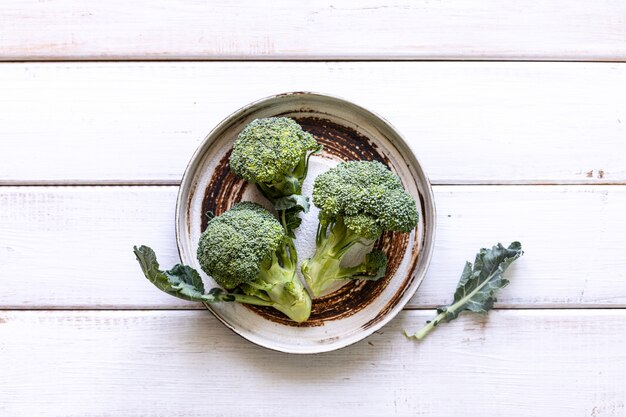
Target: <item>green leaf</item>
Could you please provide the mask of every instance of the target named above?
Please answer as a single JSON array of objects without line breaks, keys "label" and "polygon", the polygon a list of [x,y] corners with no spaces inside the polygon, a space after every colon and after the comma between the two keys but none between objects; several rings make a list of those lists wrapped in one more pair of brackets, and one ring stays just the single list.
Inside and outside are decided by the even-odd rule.
[{"label": "green leaf", "polygon": [[520,242],[512,242],[507,249],[499,243],[490,249],[482,248],[477,255],[473,267],[470,262],[466,262],[465,266],[455,292],[453,304],[438,308],[438,316],[431,321],[420,331],[410,336],[405,332],[406,336],[420,340],[442,321],[448,322],[458,317],[461,312],[466,311],[485,313],[491,309],[496,301],[495,294],[498,290],[506,286],[509,282],[503,275],[509,266],[523,254]]},{"label": "green leaf", "polygon": [[454,302],[452,306],[438,308],[439,313],[446,312],[446,322],[455,319],[461,311],[467,310],[475,312],[484,313],[491,309],[495,300],[494,295],[497,290],[506,286],[509,282],[503,275],[507,268],[522,255],[521,244],[514,241],[507,249],[500,244],[490,249],[481,249],[476,257],[473,268],[471,263],[467,262],[454,296]]},{"label": "green leaf", "polygon": [[273,200],[273,204],[274,208],[278,211],[291,209],[296,208],[301,208],[301,211],[308,212],[310,205],[308,197],[298,194],[293,194],[291,195]]},{"label": "green leaf", "polygon": [[294,194],[289,196],[280,198],[272,201],[274,207],[278,212],[279,218],[288,236],[292,238],[295,238],[294,230],[298,228],[302,221],[299,215],[299,213],[308,211],[310,206],[308,197],[298,194]]},{"label": "green leaf", "polygon": [[386,273],[388,261],[386,255],[382,251],[375,249],[367,254],[364,262],[360,265],[361,271],[349,278],[353,279],[375,281],[384,277]]},{"label": "green leaf", "polygon": [[185,300],[208,303],[223,302],[238,302],[257,305],[268,306],[272,306],[272,303],[257,297],[240,294],[229,293],[220,288],[212,288],[206,295],[202,280],[198,272],[189,266],[178,264],[168,271],[162,271],[157,261],[155,253],[151,248],[142,245],[141,247],[134,246],[133,250],[137,259],[146,278],[158,288],[166,293]]},{"label": "green leaf", "polygon": [[257,184],[260,188],[262,193],[269,199],[273,201],[282,197],[300,193],[302,184],[299,179],[291,175],[286,174],[279,182]]},{"label": "green leaf", "polygon": [[279,213],[283,226],[288,237],[294,239],[296,238],[294,231],[296,229],[300,226],[302,220],[299,216],[299,213],[305,211],[300,207],[293,207],[293,208],[280,212]]},{"label": "green leaf", "polygon": [[204,291],[204,286],[198,272],[188,266],[178,264],[168,271],[164,271],[160,270],[154,251],[150,248],[146,246],[141,246],[137,249],[136,245],[133,249],[136,257],[146,278],[161,290],[176,297],[190,301],[203,301]]}]

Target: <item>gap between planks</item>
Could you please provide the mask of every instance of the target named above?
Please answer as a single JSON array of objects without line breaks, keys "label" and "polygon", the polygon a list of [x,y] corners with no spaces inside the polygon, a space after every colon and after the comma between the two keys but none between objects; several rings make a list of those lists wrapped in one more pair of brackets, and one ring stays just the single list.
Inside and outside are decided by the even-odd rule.
[{"label": "gap between planks", "polygon": [[[206,310],[209,314],[210,311],[200,306],[183,307],[169,306],[162,308],[155,308],[152,306],[141,307],[111,306],[96,307],[92,306],[58,307],[31,307],[11,306],[0,308],[0,313],[5,312],[25,312],[29,311],[36,312],[71,312],[75,311],[80,312],[105,312],[110,311],[147,312],[152,311],[156,312],[179,311],[199,311]],[[590,305],[556,304],[553,306],[547,306],[545,304],[536,307],[528,306],[504,305],[495,307],[489,311],[565,311],[585,311],[589,310],[600,311],[626,311],[626,307],[622,306]],[[402,311],[431,311],[435,314],[435,310],[440,306],[430,305],[412,306],[404,307]],[[471,317],[484,317],[486,314],[474,313],[460,313],[464,316]]]},{"label": "gap between planks", "polygon": [[165,63],[169,62],[178,63],[200,63],[204,62],[213,63],[281,63],[366,63],[370,62],[383,63],[418,63],[423,62],[446,63],[460,62],[467,63],[580,63],[626,63],[626,56],[618,59],[604,59],[600,58],[590,59],[550,59],[532,58],[504,59],[496,57],[487,57],[480,59],[475,58],[465,59],[452,57],[448,59],[392,58],[388,59],[366,58],[357,57],[353,58],[336,59],[325,57],[305,57],[301,59],[261,58],[234,58],[230,59],[226,57],[212,58],[199,57],[195,58],[191,57],[145,58],[136,58],[122,56],[109,58],[71,57],[66,59],[52,58],[48,59],[39,57],[32,59],[0,59],[0,64],[24,64],[47,63],[67,64],[76,63]]},{"label": "gap between planks", "polygon": [[[100,181],[96,180],[58,180],[48,181],[44,180],[38,181],[4,180],[0,180],[0,187],[128,187],[130,186],[143,187],[180,186],[181,180],[104,180]],[[626,180],[616,181],[606,181],[589,179],[588,181],[562,180],[555,181],[543,180],[524,180],[520,181],[512,180],[479,180],[462,182],[454,180],[438,180],[430,181],[431,185],[436,186],[543,186],[599,186],[616,185],[614,186],[626,185]]]}]

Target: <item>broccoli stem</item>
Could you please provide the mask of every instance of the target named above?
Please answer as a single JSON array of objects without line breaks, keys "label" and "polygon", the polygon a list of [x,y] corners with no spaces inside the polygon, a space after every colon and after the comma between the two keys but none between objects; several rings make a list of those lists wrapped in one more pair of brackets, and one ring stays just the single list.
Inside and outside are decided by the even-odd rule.
[{"label": "broccoli stem", "polygon": [[314,297],[317,297],[335,281],[336,281],[339,274],[340,266],[340,260],[330,256],[325,255],[317,256],[303,262],[302,267],[302,271],[306,281]]},{"label": "broccoli stem", "polygon": [[274,256],[271,265],[268,269],[262,269],[256,282],[268,296],[271,301],[271,306],[282,312],[290,318],[298,323],[306,321],[309,318],[311,310],[311,300],[296,274],[296,266],[297,260],[294,246],[292,240],[287,238],[285,250]]},{"label": "broccoli stem", "polygon": [[[229,293],[228,296],[232,297],[232,301],[253,305],[262,306],[266,306],[273,307],[274,303],[271,301],[264,300],[255,296],[247,295],[245,294]],[[209,295],[206,295],[202,297],[204,303],[212,303],[227,300],[217,300]]]},{"label": "broccoli stem", "polygon": [[294,168],[293,173],[294,176],[299,179],[300,184],[303,183],[308,173],[309,160],[312,155],[321,151],[324,145],[318,144],[315,148],[308,151],[300,160],[297,166]]},{"label": "broccoli stem", "polygon": [[287,231],[289,230],[289,226],[287,222],[286,214],[287,214],[286,210],[278,210],[278,214],[281,224],[286,232]]},{"label": "broccoli stem", "polygon": [[444,321],[446,316],[446,312],[442,312],[436,316],[433,320],[429,321],[423,328],[414,334],[410,336],[405,330],[404,332],[405,336],[409,338],[414,338],[418,340],[421,340],[427,336],[440,322]]},{"label": "broccoli stem", "polygon": [[285,246],[285,250],[281,251],[281,255],[282,263],[283,268],[291,271],[295,274],[296,267],[298,259],[297,258],[297,254],[295,246],[292,239],[288,238],[287,237]]},{"label": "broccoli stem", "polygon": [[302,185],[299,179],[293,176],[286,174],[280,182],[272,183],[257,183],[257,186],[263,195],[271,201],[294,194],[301,194],[301,189]]},{"label": "broccoli stem", "polygon": [[449,306],[445,307],[445,311],[440,312],[434,319],[430,321],[420,330],[413,335],[409,335],[406,331],[404,332],[407,337],[421,340],[428,335],[430,331],[436,327],[442,320],[450,321],[450,317],[455,318],[463,309],[469,301],[487,285],[490,284],[493,277],[502,272],[499,267],[494,271],[480,284],[462,298]]},{"label": "broccoli stem", "polygon": [[354,275],[359,273],[364,272],[364,263],[353,267],[341,267],[342,258],[348,250],[356,244],[363,243],[363,239],[359,236],[349,231],[340,217],[336,222],[332,223],[321,220],[318,229],[316,240],[316,251],[313,257],[303,262],[301,269],[307,284],[311,290],[312,294],[317,297],[325,290],[336,281],[350,278]]},{"label": "broccoli stem", "polygon": [[362,274],[366,274],[368,271],[367,266],[365,261],[353,267],[341,267],[339,276],[338,274],[338,279],[344,279],[356,277]]},{"label": "broccoli stem", "polygon": [[257,183],[257,186],[263,195],[271,201],[275,200],[282,197],[286,197],[295,194],[301,194],[302,190],[302,184],[306,177],[308,169],[308,163],[310,155],[315,152],[308,152],[302,156],[298,164],[292,171],[291,173],[285,173],[279,182],[267,183]]},{"label": "broccoli stem", "polygon": [[302,185],[307,175],[309,157],[315,152],[319,151],[321,149],[321,145],[319,148],[302,156],[297,166],[290,172],[284,174],[279,181],[271,182],[260,182],[256,183],[257,187],[264,196],[274,204],[277,199],[288,197],[295,194],[300,195],[302,194]]}]

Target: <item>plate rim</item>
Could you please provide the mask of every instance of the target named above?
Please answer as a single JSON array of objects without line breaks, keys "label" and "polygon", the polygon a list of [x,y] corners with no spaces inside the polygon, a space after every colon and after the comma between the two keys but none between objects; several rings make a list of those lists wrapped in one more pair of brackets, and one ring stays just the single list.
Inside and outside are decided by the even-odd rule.
[{"label": "plate rim", "polygon": [[334,351],[350,346],[365,339],[391,321],[400,313],[422,284],[431,261],[436,237],[436,209],[432,185],[412,149],[408,144],[404,136],[386,119],[377,113],[349,100],[330,94],[307,91],[294,91],[270,95],[251,102],[239,108],[224,118],[216,125],[209,132],[199,144],[186,165],[178,190],[175,209],[175,230],[177,251],[182,264],[183,257],[182,232],[180,227],[181,215],[186,209],[186,204],[183,200],[189,193],[184,191],[190,189],[194,176],[198,164],[205,152],[215,139],[214,135],[232,120],[251,108],[267,102],[294,96],[314,96],[320,98],[326,98],[353,106],[363,113],[378,119],[395,134],[400,143],[408,152],[409,161],[417,172],[418,183],[423,183],[423,190],[419,190],[424,196],[423,209],[421,215],[426,217],[426,208],[430,212],[424,223],[431,226],[425,229],[421,257],[425,256],[414,272],[413,290],[407,292],[403,295],[401,300],[388,311],[383,318],[363,332],[362,336],[343,344],[337,344],[319,345],[297,350],[289,350],[276,347],[258,340],[249,338],[219,315],[208,303],[203,303],[206,309],[225,326],[240,337],[256,345],[272,351],[294,354],[316,354]]}]

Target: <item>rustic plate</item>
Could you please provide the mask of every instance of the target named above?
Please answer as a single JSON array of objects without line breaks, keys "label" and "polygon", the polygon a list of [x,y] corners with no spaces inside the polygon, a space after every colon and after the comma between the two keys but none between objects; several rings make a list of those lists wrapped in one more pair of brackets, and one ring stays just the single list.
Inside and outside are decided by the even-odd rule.
[{"label": "rustic plate", "polygon": [[[236,333],[261,346],[279,351],[293,353],[315,353],[334,350],[359,341],[383,326],[401,310],[420,285],[429,263],[434,242],[435,212],[430,183],[409,147],[396,130],[380,117],[365,109],[342,99],[314,93],[289,93],[270,97],[245,106],[220,123],[205,139],[193,156],[183,176],[176,208],[176,226],[178,249],[183,262],[201,271],[196,256],[198,239],[207,222],[206,211],[219,215],[239,201],[246,200],[268,205],[256,189],[230,173],[228,159],[235,138],[248,123],[257,118],[276,116],[292,117],[324,146],[324,151],[311,159],[309,174],[303,192],[310,196],[312,182],[316,175],[343,160],[377,160],[384,163],[401,178],[405,187],[417,200],[420,219],[418,226],[409,234],[386,232],[376,244],[388,254],[389,264],[386,278],[376,281],[352,281],[340,287],[331,288],[329,293],[314,301],[312,315],[307,322],[297,325],[274,309],[231,303],[207,305],[208,309],[221,321]],[[313,254],[318,212],[313,206],[297,232],[296,244],[300,262]],[[202,272],[206,284],[210,289],[216,283]],[[362,253],[355,252],[353,258],[363,257]]]}]

